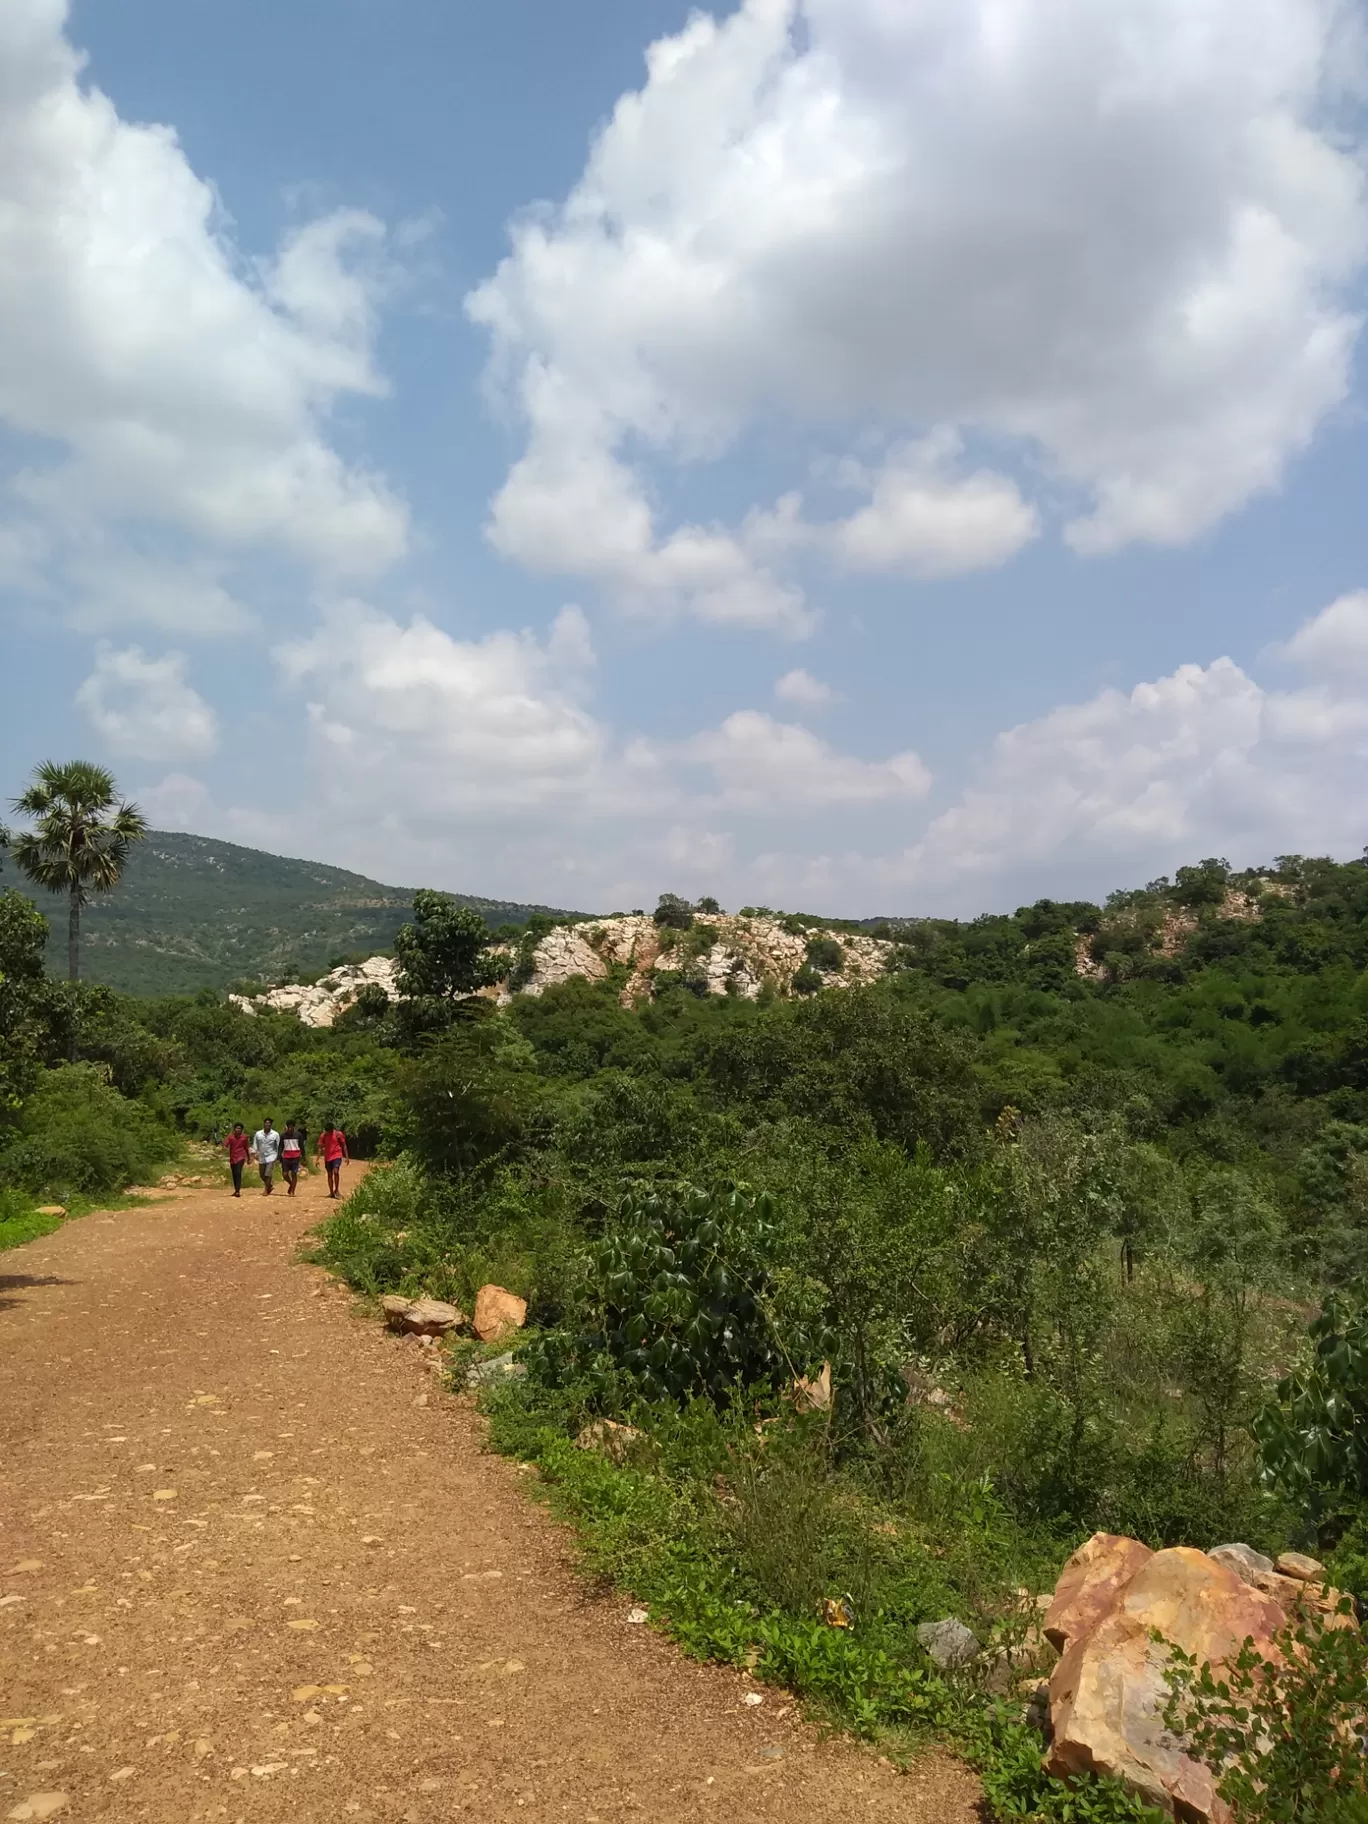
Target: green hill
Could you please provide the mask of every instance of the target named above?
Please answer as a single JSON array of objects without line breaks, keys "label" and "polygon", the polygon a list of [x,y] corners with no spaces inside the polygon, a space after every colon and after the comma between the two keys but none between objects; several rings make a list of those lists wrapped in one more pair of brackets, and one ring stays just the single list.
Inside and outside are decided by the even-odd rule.
[{"label": "green hill", "polygon": [[[83,917],[83,973],[88,979],[140,995],[181,993],[247,979],[277,981],[295,971],[307,975],[319,972],[344,955],[385,951],[411,913],[412,889],[388,886],[348,871],[184,833],[154,831],[132,854],[123,883],[114,895],[91,903]],[[57,976],[66,970],[66,908],[62,900],[39,894],[33,896],[52,924],[47,966]],[[491,925],[524,923],[532,913],[551,909],[458,894],[456,899],[482,913]],[[13,869],[6,869],[6,884],[16,885]]]}]

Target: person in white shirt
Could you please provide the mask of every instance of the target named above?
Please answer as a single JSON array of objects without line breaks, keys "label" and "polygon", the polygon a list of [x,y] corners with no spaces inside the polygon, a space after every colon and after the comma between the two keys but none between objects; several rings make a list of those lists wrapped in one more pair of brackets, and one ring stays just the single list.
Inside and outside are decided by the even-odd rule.
[{"label": "person in white shirt", "polygon": [[273,1127],[272,1118],[267,1117],[253,1138],[252,1149],[264,1188],[264,1195],[272,1195],[275,1168],[280,1155],[281,1136]]}]

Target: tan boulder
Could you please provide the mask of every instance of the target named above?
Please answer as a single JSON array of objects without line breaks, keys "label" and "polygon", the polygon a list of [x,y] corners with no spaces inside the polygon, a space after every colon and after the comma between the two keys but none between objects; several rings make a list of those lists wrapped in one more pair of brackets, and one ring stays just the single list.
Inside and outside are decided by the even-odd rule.
[{"label": "tan boulder", "polygon": [[834,1395],[830,1363],[824,1363],[819,1374],[812,1377],[796,1377],[793,1382],[792,1391],[793,1405],[798,1412],[811,1412],[830,1413],[833,1407]]},{"label": "tan boulder", "polygon": [[1296,1552],[1283,1552],[1272,1567],[1282,1576],[1306,1583],[1321,1582],[1325,1575],[1325,1567],[1318,1561],[1304,1554]]},{"label": "tan boulder", "polygon": [[1085,1636],[1113,1609],[1121,1592],[1153,1554],[1139,1541],[1121,1536],[1097,1532],[1074,1553],[1064,1567],[1044,1618],[1043,1633],[1060,1654]]},{"label": "tan boulder", "polygon": [[464,1313],[450,1303],[429,1297],[422,1297],[412,1303],[403,1320],[403,1327],[408,1333],[426,1337],[440,1336],[463,1325],[466,1321]]},{"label": "tan boulder", "polygon": [[400,1295],[384,1295],[379,1302],[390,1327],[411,1335],[427,1338],[441,1336],[465,1323],[465,1314],[448,1303],[427,1296],[411,1301]]},{"label": "tan boulder", "polygon": [[[1217,1796],[1210,1771],[1184,1754],[1163,1725],[1168,1654],[1155,1633],[1183,1648],[1198,1661],[1218,1666],[1237,1654],[1247,1636],[1264,1655],[1274,1657],[1273,1637],[1284,1623],[1283,1611],[1273,1599],[1241,1580],[1232,1569],[1191,1548],[1174,1548],[1146,1556],[1124,1587],[1115,1588],[1112,1609],[1071,1642],[1050,1679],[1050,1713],[1053,1737],[1045,1768],[1058,1778],[1093,1773],[1117,1778],[1150,1803],[1189,1818],[1223,1824],[1229,1814]],[[1122,1556],[1113,1540],[1109,1559],[1118,1563]]]},{"label": "tan boulder", "polygon": [[476,1301],[473,1322],[474,1334],[483,1342],[496,1342],[525,1324],[527,1309],[526,1301],[501,1287],[489,1284],[480,1288]]}]

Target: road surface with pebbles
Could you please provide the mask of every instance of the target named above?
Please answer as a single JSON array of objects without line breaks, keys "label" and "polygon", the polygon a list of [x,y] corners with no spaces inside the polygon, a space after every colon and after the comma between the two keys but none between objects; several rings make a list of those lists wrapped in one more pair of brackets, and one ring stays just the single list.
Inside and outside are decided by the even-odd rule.
[{"label": "road surface with pebbles", "polygon": [[0,1818],[141,1819],[170,1824],[452,1819],[612,1821],[730,1819],[968,1824],[976,1814],[974,1781],[958,1764],[934,1756],[903,1776],[861,1746],[819,1738],[783,1697],[729,1670],[693,1665],[648,1627],[628,1624],[628,1600],[594,1593],[575,1577],[568,1537],[523,1492],[527,1472],[481,1451],[481,1423],[467,1399],[440,1392],[417,1344],[391,1337],[318,1270],[295,1263],[300,1234],[325,1212],[322,1178],[313,1175],[294,1201],[203,1188],[111,1216],[92,1215],[0,1258]]}]

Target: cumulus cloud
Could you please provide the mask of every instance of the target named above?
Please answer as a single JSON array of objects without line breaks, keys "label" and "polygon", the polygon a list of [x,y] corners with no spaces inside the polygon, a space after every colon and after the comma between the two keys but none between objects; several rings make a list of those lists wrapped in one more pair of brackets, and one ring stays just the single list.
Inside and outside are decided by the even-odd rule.
[{"label": "cumulus cloud", "polygon": [[367,214],[344,210],[299,229],[272,261],[254,267],[235,252],[213,191],[191,168],[171,128],[125,122],[105,95],[82,80],[82,59],[66,37],[66,0],[11,0],[0,12],[0,418],[28,455],[7,476],[12,516],[42,528],[48,577],[112,528],[151,526],[228,553],[267,543],[325,571],[371,573],[393,561],[406,546],[406,510],[380,478],[343,460],[328,439],[327,414],[343,396],[375,397],[386,390],[373,362],[377,302],[388,282],[381,225]]},{"label": "cumulus cloud", "polygon": [[206,834],[206,825],[214,821],[212,794],[203,781],[182,772],[171,772],[152,785],[137,789],[134,794],[151,827],[172,830],[191,829]]},{"label": "cumulus cloud", "polygon": [[[307,703],[315,772],[310,794],[329,827],[329,853],[386,879],[418,878],[589,909],[643,904],[664,885],[741,902],[800,905],[842,913],[973,913],[1049,896],[1099,895],[1215,852],[1243,866],[1289,851],[1349,855],[1363,848],[1362,783],[1368,763],[1368,590],[1334,601],[1249,669],[1228,656],[1180,665],[1166,675],[1059,707],[999,734],[962,784],[935,781],[909,742],[888,756],[854,754],[797,723],[748,707],[674,742],[612,727],[594,705],[595,657],[583,613],[567,607],[544,633],[500,631],[462,640],[419,616],[404,622],[358,602],[332,609],[313,636],[279,652],[294,700]],[[218,823],[259,844],[262,826],[225,810]],[[789,702],[823,688],[801,672],[782,679]],[[108,651],[102,669],[123,676],[125,657]],[[138,659],[137,676],[160,663]]]},{"label": "cumulus cloud", "polygon": [[1064,707],[1000,734],[978,777],[917,842],[883,869],[884,879],[935,892],[954,882],[1032,881],[1081,879],[1096,886],[1166,870],[1199,854],[1220,852],[1250,864],[1281,852],[1355,854],[1365,842],[1361,787],[1368,755],[1368,591],[1342,597],[1308,621],[1280,651],[1303,675],[1285,687],[1263,685],[1228,657],[1179,667],[1170,675],[1125,691],[1105,690],[1086,703]]},{"label": "cumulus cloud", "polygon": [[814,546],[854,567],[934,575],[1002,562],[1038,531],[1038,511],[1006,474],[927,463],[923,436],[992,441],[1077,506],[1066,534],[1079,551],[1104,552],[1134,540],[1181,544],[1273,484],[1343,396],[1358,322],[1345,301],[1366,249],[1361,165],[1325,124],[1347,9],[1335,0],[1074,0],[933,0],[911,9],[880,0],[746,0],[723,22],[703,13],[650,48],[645,86],[621,98],[569,197],[514,222],[511,253],[467,305],[492,338],[491,381],[524,415],[528,443],[490,512],[494,545],[525,563],[587,576],[635,609],[798,629],[805,611],[772,559],[774,513],[739,527],[670,527],[656,500],[664,464],[716,459],[752,424],[804,424],[834,443],[854,426],[889,445],[864,507],[836,526],[794,504],[782,517],[791,550]]},{"label": "cumulus cloud", "polygon": [[135,645],[120,650],[103,641],[97,649],[95,669],[78,688],[75,700],[102,741],[113,753],[157,760],[204,758],[217,748],[218,732],[215,713],[188,681],[185,655],[172,652],[157,658],[149,658]]},{"label": "cumulus cloud", "polygon": [[802,668],[795,668],[782,675],[775,683],[774,694],[779,701],[803,708],[820,708],[830,703],[835,694],[829,686]]},{"label": "cumulus cloud", "polygon": [[809,827],[814,816],[847,816],[914,802],[929,789],[928,771],[912,751],[870,760],[843,751],[802,727],[747,708],[679,742],[664,742],[609,726],[592,703],[595,661],[587,622],[579,608],[565,607],[545,634],[504,630],[462,640],[419,616],[404,622],[357,601],[330,609],[312,637],[281,647],[281,670],[308,710],[317,797],[334,823],[338,846],[358,865],[393,878],[400,866],[451,879],[452,857],[480,857],[461,866],[461,877],[545,901],[559,892],[563,904],[637,903],[660,873],[697,882],[755,840],[756,826]]},{"label": "cumulus cloud", "polygon": [[963,441],[953,432],[941,432],[920,443],[898,447],[870,484],[870,503],[826,532],[837,556],[851,569],[875,572],[902,572],[919,577],[948,576],[1004,564],[1039,533],[1039,515],[1023,499],[1014,481],[985,469],[961,478],[951,471]]},{"label": "cumulus cloud", "polygon": [[841,753],[801,725],[781,722],[760,711],[744,710],[729,715],[718,728],[696,735],[677,750],[679,757],[712,773],[721,806],[744,811],[812,810],[920,798],[930,789],[930,774],[915,752],[904,752],[874,763]]},{"label": "cumulus cloud", "polygon": [[309,711],[330,788],[384,826],[417,821],[478,824],[595,800],[605,767],[607,736],[573,691],[573,674],[593,659],[587,626],[578,608],[564,609],[545,642],[528,633],[497,631],[477,640],[458,640],[419,615],[406,625],[358,603],[331,610],[313,638],[284,646],[281,664],[309,691]]}]

